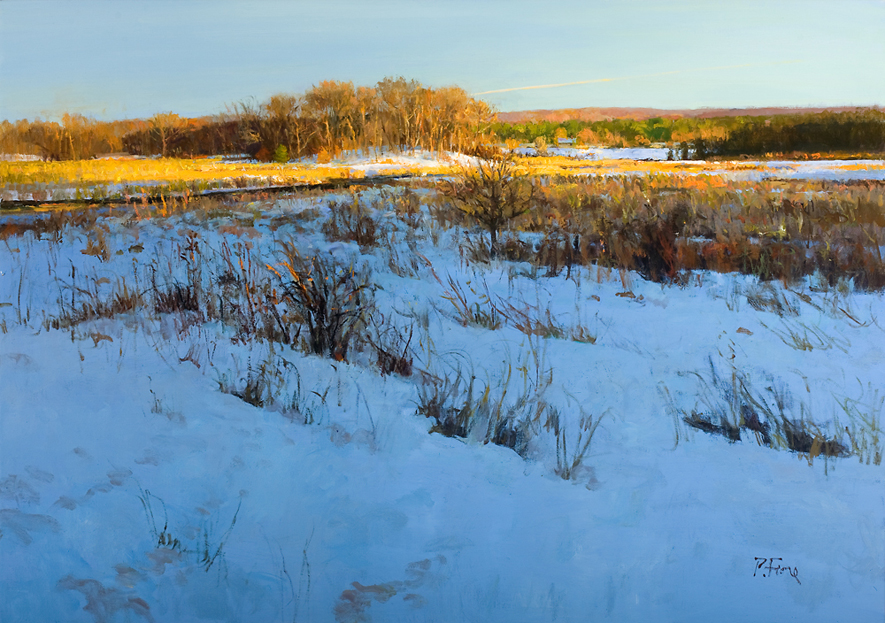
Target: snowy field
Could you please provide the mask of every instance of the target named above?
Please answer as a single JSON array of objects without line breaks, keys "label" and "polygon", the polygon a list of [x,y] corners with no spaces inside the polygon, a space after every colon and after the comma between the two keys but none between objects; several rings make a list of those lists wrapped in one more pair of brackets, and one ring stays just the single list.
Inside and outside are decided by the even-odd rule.
[{"label": "snowy field", "polygon": [[[746,160],[730,161],[676,160],[693,167],[689,174],[700,175],[717,174],[734,181],[795,180],[848,181],[869,180],[885,180],[885,160],[840,160],[836,159],[807,161],[791,160]],[[580,161],[609,161],[666,162],[671,149],[659,147],[637,148],[611,148],[593,147],[587,148],[547,147],[547,155],[553,157],[564,157]],[[514,149],[515,154],[529,157],[538,155],[537,150],[531,147]],[[640,175],[646,173],[639,167],[634,174]],[[617,174],[627,173],[624,167],[620,167]]]},{"label": "snowy field", "polygon": [[[666,161],[671,150],[665,147],[640,147],[624,148],[602,147],[586,147],[582,148],[570,147],[546,147],[547,154],[551,156],[559,156],[584,160],[637,160]],[[526,156],[537,156],[539,152],[533,147],[523,147],[513,150],[516,154]]]},{"label": "snowy field", "polygon": [[185,190],[194,196],[206,193],[257,190],[270,187],[321,184],[325,182],[389,176],[418,177],[451,173],[461,166],[475,164],[476,158],[452,152],[433,152],[417,149],[406,153],[381,150],[343,152],[333,159],[318,162],[317,155],[283,163],[262,162],[247,156],[219,156],[192,159],[131,156],[64,162],[44,162],[38,157],[0,154],[0,163],[7,161],[22,165],[9,167],[0,173],[0,206],[7,208],[16,202],[79,201],[83,200],[125,202],[137,201],[146,195],[181,195]]},{"label": "snowy field", "polygon": [[[885,616],[885,491],[879,434],[885,394],[885,302],[880,294],[820,286],[813,278],[793,289],[745,276],[697,272],[682,286],[649,283],[634,274],[582,266],[549,277],[528,263],[471,261],[469,249],[483,233],[440,224],[426,190],[404,198],[401,190],[365,191],[361,197],[379,232],[376,245],[329,239],[330,202],[352,202],[351,194],[300,196],[148,219],[125,210],[56,233],[3,235],[0,257],[0,621],[91,621],[320,621],[763,621],[880,622]],[[306,353],[287,318],[275,319],[239,285],[255,282],[270,301],[289,285],[282,242],[363,276],[369,285],[359,295],[369,317],[344,359]],[[737,443],[686,424],[686,417],[745,408],[804,424],[823,438],[841,440],[847,457],[790,451],[744,428]],[[443,436],[426,410],[435,390],[456,407],[479,403],[467,435]],[[486,442],[482,431],[503,412],[520,435],[512,446]],[[378,344],[389,353],[407,353],[411,370],[384,371]],[[121,301],[160,292],[168,294],[128,310]],[[246,329],[272,326],[290,345]]]}]

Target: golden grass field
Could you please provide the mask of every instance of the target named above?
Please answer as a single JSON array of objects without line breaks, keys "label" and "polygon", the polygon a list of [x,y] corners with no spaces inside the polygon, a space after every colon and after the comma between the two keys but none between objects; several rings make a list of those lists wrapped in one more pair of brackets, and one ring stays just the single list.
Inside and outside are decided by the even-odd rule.
[{"label": "golden grass field", "polygon": [[[239,179],[253,179],[258,184],[271,183],[281,185],[363,177],[366,173],[345,164],[337,165],[288,164],[225,162],[218,159],[182,159],[172,158],[150,159],[122,158],[112,159],[47,162],[38,161],[20,162],[0,162],[0,182],[5,187],[15,184],[88,185],[126,185],[192,183],[216,183]],[[372,164],[391,165],[384,169],[383,174],[398,175],[445,172],[451,167],[431,167],[417,164],[413,165],[381,160]]]},{"label": "golden grass field", "polygon": [[[696,174],[703,173],[712,175],[739,172],[772,172],[776,170],[759,162],[723,161],[651,161],[629,160],[580,160],[561,156],[521,158],[520,163],[528,173],[539,175],[610,174],[638,173],[643,174]],[[846,162],[830,165],[834,170],[885,170],[885,163],[861,163]]]},{"label": "golden grass field", "polygon": [[[148,194],[159,195],[181,193],[198,194],[207,190],[319,184],[333,181],[368,179],[374,175],[413,176],[457,173],[458,164],[443,162],[407,162],[388,159],[365,164],[374,173],[367,177],[366,170],[353,164],[332,162],[324,164],[297,163],[287,164],[240,162],[226,162],[216,158],[181,159],[175,158],[122,158],[53,162],[0,162],[0,201],[27,199],[37,201],[110,198]],[[706,184],[724,183],[730,173],[749,172],[771,173],[775,170],[762,163],[717,161],[710,162],[680,161],[582,160],[558,156],[517,158],[518,169],[525,174],[558,176],[581,175],[630,175],[703,176],[709,178]],[[837,169],[884,169],[885,165],[846,163],[833,166]]]}]

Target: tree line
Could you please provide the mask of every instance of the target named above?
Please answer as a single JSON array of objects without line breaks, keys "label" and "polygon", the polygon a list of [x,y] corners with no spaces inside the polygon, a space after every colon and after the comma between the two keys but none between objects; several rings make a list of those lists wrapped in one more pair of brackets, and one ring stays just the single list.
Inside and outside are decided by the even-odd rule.
[{"label": "tree line", "polygon": [[725,156],[801,152],[885,152],[885,112],[877,109],[858,109],[845,112],[802,113],[768,116],[747,116],[700,118],[653,118],[645,120],[617,119],[590,122],[577,120],[559,122],[543,121],[512,124],[499,122],[492,124],[491,131],[502,140],[529,142],[541,137],[547,142],[555,144],[556,138],[569,137],[589,146],[630,147],[663,144],[680,147],[698,157],[717,155]]},{"label": "tree line", "polygon": [[322,162],[346,150],[400,151],[418,149],[480,153],[489,142],[530,142],[540,139],[555,145],[558,138],[570,137],[587,146],[630,147],[657,144],[671,145],[682,158],[696,157],[828,152],[885,153],[885,112],[877,109],[859,109],[849,112],[800,113],[783,115],[692,118],[615,119],[599,121],[540,121],[514,124],[497,121],[487,103],[474,99],[458,87],[431,88],[401,77],[386,78],[370,88],[348,82],[324,81],[302,94],[278,94],[261,103],[248,100],[230,105],[224,113],[198,118],[185,118],[172,113],[159,113],[148,119],[100,121],[81,115],[64,115],[60,121],[0,121],[0,153],[31,154],[50,160],[73,160],[120,152],[148,156],[246,155],[257,159],[282,161],[314,155]]},{"label": "tree line", "polygon": [[50,160],[84,159],[119,152],[148,156],[152,155],[184,157],[243,154],[260,159],[284,161],[305,156],[318,155],[321,160],[348,150],[400,151],[420,148],[436,151],[473,152],[491,138],[488,129],[495,117],[486,102],[474,99],[459,87],[430,88],[416,81],[399,78],[384,78],[373,87],[355,86],[352,82],[324,81],[300,95],[278,94],[261,103],[245,101],[230,105],[225,113],[199,118],[185,118],[172,113],[162,113],[146,119],[105,122],[79,115],[64,115],[60,121],[0,121],[0,153],[34,154]]}]

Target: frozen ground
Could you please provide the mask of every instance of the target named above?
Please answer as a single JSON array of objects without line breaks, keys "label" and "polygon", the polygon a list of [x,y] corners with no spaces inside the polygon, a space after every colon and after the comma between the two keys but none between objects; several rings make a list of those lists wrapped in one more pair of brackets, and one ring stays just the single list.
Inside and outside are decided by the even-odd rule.
[{"label": "frozen ground", "polygon": [[[561,156],[578,159],[589,160],[650,160],[663,161],[667,160],[669,149],[665,147],[642,147],[626,148],[592,147],[581,148],[569,147],[547,147],[547,154],[553,156]],[[514,150],[517,154],[531,156],[537,155],[537,150],[532,147],[525,147]]]},{"label": "frozen ground", "polygon": [[[207,188],[214,191],[223,188],[240,191],[259,190],[270,185],[284,185],[293,183],[286,170],[287,166],[332,168],[340,170],[344,177],[360,176],[368,178],[387,175],[420,176],[475,162],[475,158],[452,152],[430,152],[423,149],[402,153],[377,153],[347,152],[325,164],[318,164],[316,156],[301,159],[289,165],[279,165],[280,174],[247,170],[232,172],[230,177],[207,180]],[[734,181],[759,181],[771,179],[840,181],[885,180],[885,160],[757,161],[720,161],[688,160],[679,162],[691,167],[679,173],[686,175],[718,175]],[[88,198],[102,199],[108,197],[137,200],[146,188],[166,186],[168,182],[144,181],[134,184],[120,182],[96,185],[77,182],[66,184],[29,184],[0,189],[0,202],[31,201],[67,201]],[[645,175],[649,172],[641,163],[647,161],[666,161],[668,149],[662,148],[566,148],[552,147],[547,149],[550,156],[565,156],[580,161],[618,161],[617,169],[604,175]],[[584,170],[571,168],[569,173],[597,175],[601,172],[595,164]],[[521,155],[537,155],[534,148],[520,148],[513,151]],[[234,178],[240,181],[253,179],[246,187],[229,185]],[[228,161],[259,164],[248,158],[224,158]],[[635,163],[636,169],[630,170],[630,162]]]},{"label": "frozen ground", "polygon": [[[316,156],[307,157],[285,164],[262,163],[245,155],[228,157],[218,156],[204,160],[201,166],[206,175],[204,181],[205,189],[214,192],[220,189],[241,191],[260,190],[270,185],[310,184],[309,179],[299,180],[298,173],[304,173],[307,177],[313,169],[336,170],[340,178],[385,176],[389,175],[420,176],[447,171],[454,167],[474,163],[476,158],[453,152],[432,152],[419,149],[405,152],[373,151],[369,152],[355,151],[344,152],[327,163],[319,163]],[[163,179],[152,181],[101,183],[88,183],[77,180],[65,183],[11,184],[0,188],[0,202],[31,201],[68,201],[86,198],[103,199],[109,197],[119,200],[136,200],[148,189],[168,186],[175,183],[158,174]],[[212,162],[238,163],[245,165],[262,165],[260,169],[244,167],[238,170],[228,170],[227,177],[214,177]],[[7,159],[20,160],[41,160],[37,157],[10,155]],[[160,160],[160,157],[134,157],[139,160]],[[108,172],[107,177],[120,179],[121,175]],[[321,176],[312,180],[314,184],[323,180]]]},{"label": "frozen ground", "polygon": [[[61,241],[9,236],[0,247],[0,621],[643,621],[780,620],[878,622],[885,616],[885,493],[883,467],[848,458],[808,457],[690,429],[674,413],[709,407],[721,392],[712,386],[711,366],[729,383],[733,372],[762,395],[772,386],[790,397],[788,408],[832,432],[880,411],[885,363],[885,303],[881,295],[803,287],[793,291],[733,275],[697,274],[685,287],[663,286],[593,268],[553,277],[534,276],[528,264],[468,264],[461,251],[464,232],[442,229],[424,212],[414,231],[390,211],[378,213],[390,234],[375,250],[327,240],[319,233],[327,200],[294,198],[252,208],[256,221],[245,225],[241,216],[134,220],[125,215],[106,221],[107,262],[87,253],[87,233],[69,228]],[[560,410],[571,449],[581,415],[602,418],[583,463],[568,481],[557,475],[555,442],[542,428],[523,459],[509,448],[429,434],[430,421],[415,413],[423,377],[380,376],[369,356],[343,363],[276,346],[272,355],[285,363],[287,389],[301,388],[302,406],[315,420],[305,425],[277,409],[257,408],[219,390],[219,379],[241,379],[269,358],[267,344],[232,341],[231,330],[214,324],[190,326],[183,315],[122,315],[56,331],[42,327],[69,297],[112,288],[120,278],[148,283],[151,265],[180,275],[182,246],[197,238],[205,250],[235,249],[274,261],[275,241],[292,236],[298,246],[373,267],[377,310],[415,328],[415,366],[439,374],[459,366],[498,393],[509,367],[513,394],[544,374],[553,374],[543,399]],[[484,292],[524,309],[546,310],[563,328],[584,328],[586,340],[530,338],[509,324],[495,330],[462,325],[452,317],[450,276],[480,306]],[[796,312],[779,316],[774,300]],[[812,347],[798,348],[797,334]]]},{"label": "frozen ground", "polygon": [[828,180],[885,180],[885,160],[822,160],[809,162],[799,161],[756,161],[751,163],[766,169],[761,178]]},{"label": "frozen ground", "polygon": [[[775,160],[706,161],[702,160],[682,160],[683,163],[701,167],[684,173],[696,175],[714,174],[738,181],[758,181],[770,179],[820,180],[834,181],[885,180],[885,160],[827,160],[805,161]],[[667,161],[669,149],[656,147],[642,148],[589,148],[547,147],[548,156],[562,156],[578,160]],[[525,147],[513,150],[520,155],[537,156],[535,148]],[[627,173],[622,166],[618,169],[617,174]],[[636,174],[645,174],[645,170],[637,169]],[[591,173],[598,173],[595,168]]]},{"label": "frozen ground", "polygon": [[39,156],[27,154],[12,154],[0,153],[0,161],[14,162],[21,161],[40,161],[41,159]]}]

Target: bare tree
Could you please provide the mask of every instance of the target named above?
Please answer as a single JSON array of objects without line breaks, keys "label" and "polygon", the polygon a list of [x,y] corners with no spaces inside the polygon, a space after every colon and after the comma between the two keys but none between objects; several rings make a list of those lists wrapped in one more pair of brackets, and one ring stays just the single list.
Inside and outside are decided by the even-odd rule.
[{"label": "bare tree", "polygon": [[381,116],[387,145],[397,151],[409,149],[415,149],[420,141],[421,121],[422,114],[421,105],[423,87],[415,80],[407,81],[403,78],[385,78],[376,85],[379,115]]},{"label": "bare tree", "polygon": [[156,140],[160,149],[161,156],[165,157],[168,155],[170,144],[174,141],[184,132],[187,121],[183,119],[176,114],[170,112],[156,114],[149,119],[151,134]]},{"label": "bare tree", "polygon": [[357,114],[356,90],[351,82],[322,81],[306,93],[303,110],[316,126],[316,131],[321,147],[331,154],[336,154],[342,149],[355,146],[357,135],[354,121]]},{"label": "bare tree", "polygon": [[536,191],[535,184],[527,177],[518,173],[516,164],[511,155],[502,155],[493,159],[485,160],[478,160],[475,167],[464,167],[455,180],[443,184],[441,192],[453,200],[454,205],[459,211],[481,223],[490,233],[490,255],[496,258],[498,233],[507,222],[525,213],[532,207]]},{"label": "bare tree", "polygon": [[279,94],[273,96],[261,106],[260,140],[266,149],[272,152],[281,146],[285,147],[288,153],[299,158],[302,154],[306,136],[303,120],[300,115],[304,103],[302,98],[293,95]]}]

